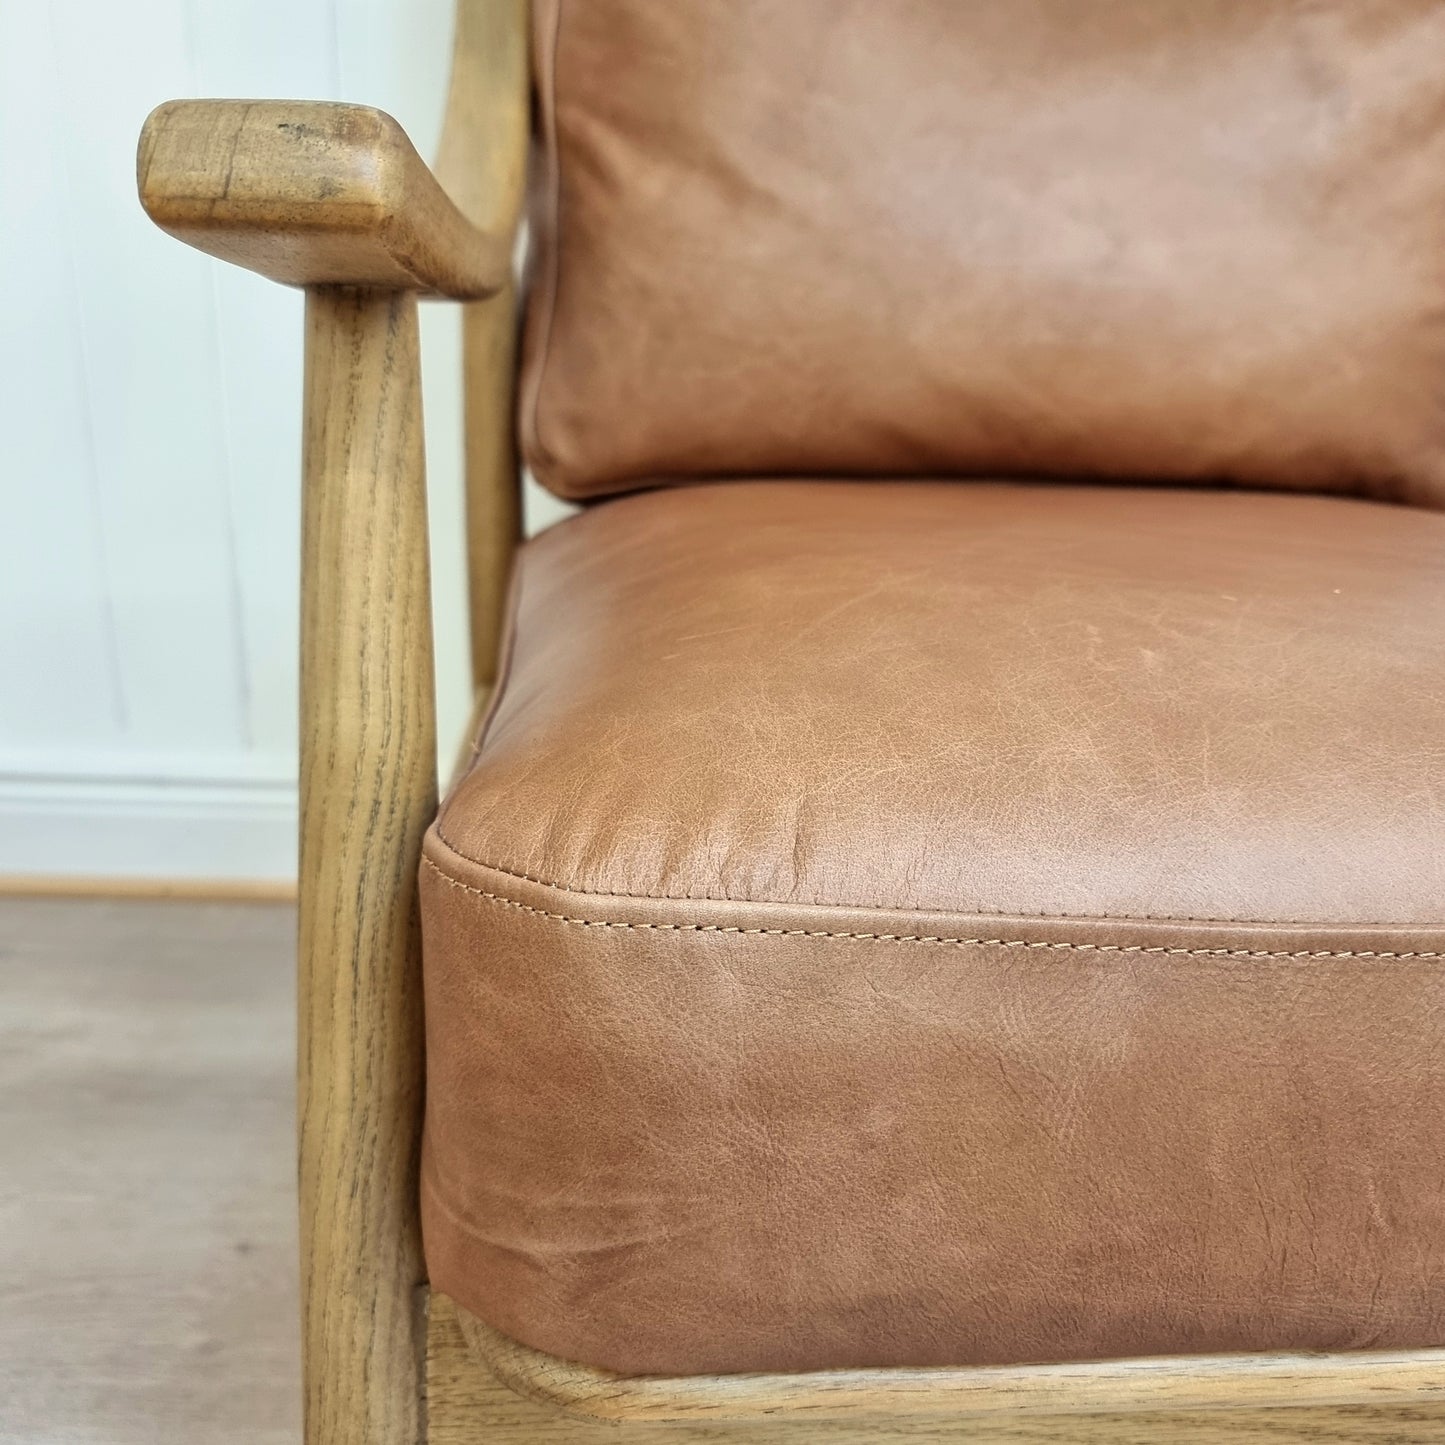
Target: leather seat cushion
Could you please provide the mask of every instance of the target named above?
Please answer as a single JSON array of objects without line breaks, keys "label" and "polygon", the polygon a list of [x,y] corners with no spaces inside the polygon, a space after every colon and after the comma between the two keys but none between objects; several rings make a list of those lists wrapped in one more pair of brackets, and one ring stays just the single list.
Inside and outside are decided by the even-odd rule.
[{"label": "leather seat cushion", "polygon": [[1002,475],[1239,481],[1296,489],[1354,491],[1445,507],[1445,413],[1437,395],[1445,348],[1445,5],[1425,0],[1088,0],[813,0],[538,0],[535,53],[543,137],[520,430],[532,470],[558,493],[586,498],[662,479],[752,475]]},{"label": "leather seat cushion", "polygon": [[1445,1344],[1445,1194],[1438,1185],[1445,1096],[1445,518],[1366,501],[1194,489],[779,481],[664,490],[602,503],[526,544],[518,567],[508,659],[476,757],[428,836],[422,872],[429,1082],[422,1190],[432,1284],[527,1345],[624,1372],[702,1372]]}]

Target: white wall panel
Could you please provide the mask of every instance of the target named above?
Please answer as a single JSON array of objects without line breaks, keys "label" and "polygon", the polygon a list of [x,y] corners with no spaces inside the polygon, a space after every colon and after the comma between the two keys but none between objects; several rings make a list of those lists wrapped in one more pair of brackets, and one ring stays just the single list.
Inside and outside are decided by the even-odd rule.
[{"label": "white wall panel", "polygon": [[[0,266],[14,286],[0,338],[0,493],[0,872],[285,876],[293,867],[302,297],[184,249],[149,225],[134,198],[134,143],[146,112],[163,99],[196,95],[349,99],[380,105],[398,117],[425,155],[436,147],[450,46],[451,0],[30,0],[0,7]],[[449,747],[468,710],[460,460],[459,327],[455,307],[423,307],[423,340],[442,736]]]},{"label": "white wall panel", "polygon": [[[220,421],[226,454],[244,672],[241,693],[243,735],[249,747],[284,759],[288,775],[296,738],[297,652],[293,639],[299,603],[298,588],[300,510],[298,480],[301,412],[303,302],[299,294],[238,268],[207,263],[211,294],[210,324],[216,336],[221,385]],[[250,0],[244,5],[191,0],[188,7],[190,68],[186,94],[256,98],[326,98],[338,95],[334,7],[329,0]],[[174,242],[156,232],[156,240],[167,253]]]},{"label": "white wall panel", "polygon": [[210,322],[211,264],[198,254],[165,252],[134,198],[135,134],[155,99],[186,85],[190,74],[185,0],[145,0],[144,45],[135,45],[136,18],[130,5],[96,5],[90,0],[49,0],[54,62],[48,77],[61,101],[60,135],[67,180],[67,225],[79,286],[79,330],[89,418],[100,474],[98,493],[129,732],[136,746],[157,750],[206,742],[221,750],[242,747],[239,667],[241,648],[216,338]]},{"label": "white wall panel", "polygon": [[116,734],[126,721],[116,673],[106,571],[97,505],[98,467],[88,422],[83,365],[78,343],[79,293],[68,229],[58,100],[52,86],[35,84],[35,71],[50,72],[50,18],[40,5],[0,5],[0,273],[9,278],[0,345],[0,433],[6,441],[0,464],[0,736],[14,743],[57,741],[80,747]]}]

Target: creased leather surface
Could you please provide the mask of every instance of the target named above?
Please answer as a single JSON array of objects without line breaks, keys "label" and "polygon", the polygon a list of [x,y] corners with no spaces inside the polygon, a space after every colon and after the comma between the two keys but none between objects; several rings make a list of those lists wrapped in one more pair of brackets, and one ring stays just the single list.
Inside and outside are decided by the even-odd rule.
[{"label": "creased leather surface", "polygon": [[1341,499],[1157,489],[798,482],[717,485],[623,499],[530,543],[519,607],[519,646],[478,766],[442,815],[441,834],[461,853],[580,890],[962,911],[1320,922],[1437,923],[1445,909],[1445,517]]},{"label": "creased leather surface", "polygon": [[1298,489],[1351,491],[1445,506],[1445,323],[1445,8],[1435,0],[693,0],[542,0],[537,9],[537,77],[547,150],[520,422],[531,467],[556,492],[579,498],[625,489],[645,479],[759,474],[1038,475],[1237,481]]},{"label": "creased leather surface", "polygon": [[781,482],[662,491],[605,503],[528,544],[521,557],[510,659],[479,757],[429,835],[422,872],[429,1076],[422,1192],[432,1284],[535,1348],[633,1373],[1068,1359],[1200,1351],[1419,1346],[1445,1344],[1445,1201],[1438,1168],[1445,1129],[1445,740],[1445,518],[1343,499],[1147,488]]}]

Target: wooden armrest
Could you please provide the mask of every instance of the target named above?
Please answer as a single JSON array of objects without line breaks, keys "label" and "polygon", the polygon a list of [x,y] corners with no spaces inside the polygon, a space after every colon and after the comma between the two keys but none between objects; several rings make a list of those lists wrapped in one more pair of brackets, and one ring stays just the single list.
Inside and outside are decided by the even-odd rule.
[{"label": "wooden armrest", "polygon": [[476,227],[454,204],[394,119],[373,107],[322,102],[202,100],[166,102],[151,113],[141,134],[137,165],[139,191],[145,211],[163,230],[199,249],[289,285],[339,285],[417,291],[465,299],[489,297],[508,283],[511,273],[516,207],[489,230]]}]

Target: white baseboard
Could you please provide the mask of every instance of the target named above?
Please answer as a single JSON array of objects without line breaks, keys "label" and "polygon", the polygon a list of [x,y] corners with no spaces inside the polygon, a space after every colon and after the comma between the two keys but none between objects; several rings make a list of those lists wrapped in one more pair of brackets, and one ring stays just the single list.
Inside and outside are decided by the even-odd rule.
[{"label": "white baseboard", "polygon": [[0,875],[132,879],[194,879],[272,882],[294,879],[296,870],[297,790],[292,780],[252,775],[176,780],[147,777],[47,774],[35,776],[0,772]]}]

